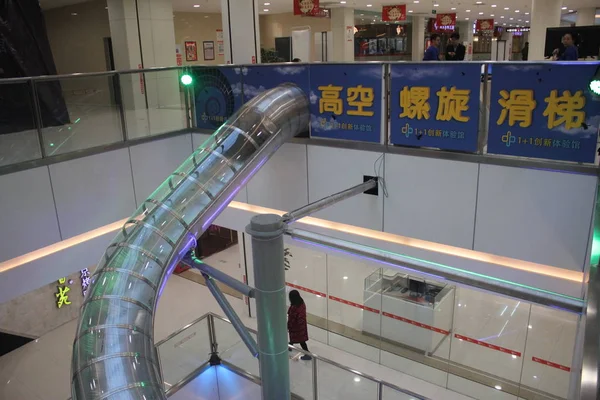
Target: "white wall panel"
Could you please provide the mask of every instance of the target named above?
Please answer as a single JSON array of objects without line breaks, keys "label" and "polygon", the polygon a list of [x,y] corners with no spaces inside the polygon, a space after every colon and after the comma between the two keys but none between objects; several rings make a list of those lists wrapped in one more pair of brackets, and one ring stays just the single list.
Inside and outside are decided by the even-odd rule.
[{"label": "white wall panel", "polygon": [[[313,202],[327,196],[354,186],[363,182],[363,175],[375,176],[375,164],[382,154],[373,152],[315,146],[308,146],[308,161],[309,201]],[[315,217],[377,230],[382,230],[383,210],[383,195],[380,189],[380,196],[374,196],[361,194],[341,202],[315,214]]]},{"label": "white wall panel", "polygon": [[575,174],[487,165],[481,165],[477,209],[475,239],[475,250],[482,251],[555,266],[571,270],[582,271],[584,264],[597,182],[596,177]]},{"label": "white wall panel", "polygon": [[466,248],[472,248],[477,190],[478,164],[401,155],[387,154],[385,158],[385,180],[389,196],[385,199],[384,228],[386,232]]},{"label": "white wall panel", "polygon": [[47,167],[42,167],[0,176],[0,183],[1,190],[0,199],[0,238],[0,262],[10,259],[61,240],[48,171]]},{"label": "white wall panel", "polygon": [[104,153],[51,165],[50,170],[63,240],[70,237],[124,218],[133,213],[136,207],[134,197],[130,162],[128,149],[121,149]]},{"label": "white wall panel", "polygon": [[307,163],[306,145],[288,143],[283,145],[252,179],[248,184],[248,203],[285,211],[290,211],[308,204]]},{"label": "white wall panel", "polygon": [[136,198],[138,205],[142,203],[163,181],[179,167],[192,152],[192,141],[190,135],[182,135],[162,140],[150,142],[131,147],[130,152]]}]

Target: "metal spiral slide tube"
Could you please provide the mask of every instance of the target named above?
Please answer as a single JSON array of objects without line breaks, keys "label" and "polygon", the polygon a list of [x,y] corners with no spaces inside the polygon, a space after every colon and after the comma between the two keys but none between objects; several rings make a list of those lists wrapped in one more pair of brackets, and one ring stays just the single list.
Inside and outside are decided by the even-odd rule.
[{"label": "metal spiral slide tube", "polygon": [[247,182],[283,143],[308,127],[309,121],[308,101],[303,91],[296,86],[285,84],[261,94],[247,103],[224,124],[173,173],[141,206],[118,234],[99,263],[83,305],[73,348],[72,371],[72,396],[74,400],[105,399],[133,400],[165,399],[158,359],[153,337],[153,320],[158,300],[169,276],[178,262],[195,242],[195,238],[205,230]]}]

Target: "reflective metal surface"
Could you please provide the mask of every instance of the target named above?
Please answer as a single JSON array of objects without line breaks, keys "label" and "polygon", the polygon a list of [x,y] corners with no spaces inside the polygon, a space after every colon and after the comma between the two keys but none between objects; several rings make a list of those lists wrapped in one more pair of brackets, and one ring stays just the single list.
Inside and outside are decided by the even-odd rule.
[{"label": "reflective metal surface", "polygon": [[[144,224],[127,224],[106,251],[95,273],[82,309],[73,349],[72,370],[72,395],[74,400],[115,398],[124,399],[163,399],[164,395],[159,365],[153,338],[153,320],[157,302],[169,276],[179,261],[194,244],[195,238],[205,230],[245,184],[284,142],[307,128],[309,121],[308,101],[302,90],[292,85],[283,85],[257,96],[247,103],[224,125],[180,166],[143,204],[132,217]],[[200,182],[214,195],[213,200],[197,186],[196,181]]]}]

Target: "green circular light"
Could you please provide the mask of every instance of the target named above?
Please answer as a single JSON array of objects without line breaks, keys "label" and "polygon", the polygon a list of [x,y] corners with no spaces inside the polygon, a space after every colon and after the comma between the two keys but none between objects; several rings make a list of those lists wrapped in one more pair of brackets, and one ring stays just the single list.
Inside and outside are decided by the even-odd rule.
[{"label": "green circular light", "polygon": [[600,97],[600,81],[599,79],[595,79],[591,81],[589,86],[591,91],[596,95],[599,95]]},{"label": "green circular light", "polygon": [[186,86],[191,84],[193,80],[190,74],[185,74],[181,76],[181,83]]}]

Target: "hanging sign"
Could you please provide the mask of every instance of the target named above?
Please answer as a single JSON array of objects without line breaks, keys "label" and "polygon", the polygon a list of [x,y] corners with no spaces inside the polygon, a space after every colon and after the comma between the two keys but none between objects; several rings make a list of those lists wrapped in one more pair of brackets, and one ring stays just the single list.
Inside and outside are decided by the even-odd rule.
[{"label": "hanging sign", "polygon": [[406,20],[406,5],[393,5],[389,6],[382,6],[382,21],[402,21]]},{"label": "hanging sign", "polygon": [[320,13],[319,0],[293,0],[294,11],[294,15],[316,15]]},{"label": "hanging sign", "polygon": [[479,31],[493,31],[494,29],[494,19],[477,19],[476,24],[476,30]]},{"label": "hanging sign", "polygon": [[437,14],[436,16],[435,25],[436,31],[452,31],[455,29],[456,21],[456,13],[446,13],[444,14]]}]

